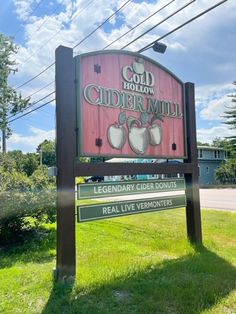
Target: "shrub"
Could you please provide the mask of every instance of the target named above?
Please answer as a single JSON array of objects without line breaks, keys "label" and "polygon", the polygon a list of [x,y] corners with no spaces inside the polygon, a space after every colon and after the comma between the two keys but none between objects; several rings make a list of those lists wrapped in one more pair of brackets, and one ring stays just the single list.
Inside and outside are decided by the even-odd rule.
[{"label": "shrub", "polygon": [[48,178],[46,170],[44,168],[35,170],[32,176],[28,177],[24,174],[15,171],[11,172],[3,172],[0,167],[0,202],[1,206],[0,215],[0,240],[6,242],[18,239],[23,230],[27,230],[33,226],[38,226],[44,222],[55,222],[56,206],[55,202],[56,196],[55,186],[54,181]]}]

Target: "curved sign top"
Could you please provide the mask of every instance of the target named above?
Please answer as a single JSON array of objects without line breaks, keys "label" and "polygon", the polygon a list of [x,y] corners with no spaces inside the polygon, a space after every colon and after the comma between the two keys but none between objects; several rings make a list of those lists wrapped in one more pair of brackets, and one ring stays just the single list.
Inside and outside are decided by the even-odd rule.
[{"label": "curved sign top", "polygon": [[77,100],[79,139],[79,156],[103,156],[155,158],[186,158],[185,131],[185,112],[183,83],[173,74],[156,62],[140,54],[122,51],[99,51],[75,57],[76,63]]}]

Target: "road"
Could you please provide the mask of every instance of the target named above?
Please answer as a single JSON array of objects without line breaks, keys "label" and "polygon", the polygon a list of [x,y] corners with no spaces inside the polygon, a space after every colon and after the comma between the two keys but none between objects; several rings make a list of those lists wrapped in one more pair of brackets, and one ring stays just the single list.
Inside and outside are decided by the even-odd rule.
[{"label": "road", "polygon": [[201,189],[200,191],[200,195],[201,207],[204,208],[218,209],[231,210],[236,211],[236,189]]},{"label": "road", "polygon": [[[236,213],[236,189],[200,189],[200,196],[201,208],[218,209],[235,211]],[[105,199],[112,201],[134,200],[139,199],[151,198],[161,196],[174,195],[179,194],[183,194],[184,192],[182,191],[180,192],[157,193],[140,194],[136,194],[125,196],[108,197]]]}]

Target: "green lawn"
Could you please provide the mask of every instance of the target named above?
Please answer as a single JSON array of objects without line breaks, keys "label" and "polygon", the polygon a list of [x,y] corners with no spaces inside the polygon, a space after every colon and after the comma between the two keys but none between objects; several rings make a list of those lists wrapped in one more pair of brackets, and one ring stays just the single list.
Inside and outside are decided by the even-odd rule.
[{"label": "green lawn", "polygon": [[231,313],[236,313],[236,213],[219,211],[204,210],[202,214],[204,247],[200,249],[194,249],[186,239],[185,214],[184,208],[171,210],[77,224],[77,276],[74,284],[61,284],[53,282],[52,270],[55,266],[55,225],[51,225],[41,230],[40,235],[29,237],[28,241],[13,248],[0,248],[0,313],[46,313],[51,314],[72,313],[99,313],[103,314],[108,313],[176,313],[183,314],[210,313],[214,314]]}]

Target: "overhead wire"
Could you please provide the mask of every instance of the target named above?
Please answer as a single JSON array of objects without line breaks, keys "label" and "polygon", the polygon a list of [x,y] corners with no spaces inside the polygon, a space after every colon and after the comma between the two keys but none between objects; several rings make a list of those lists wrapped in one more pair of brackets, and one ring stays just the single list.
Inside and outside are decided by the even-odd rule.
[{"label": "overhead wire", "polygon": [[[56,32],[46,41],[37,49],[26,59],[20,64],[20,66],[24,65],[27,62],[39,51],[53,39],[63,30],[61,28]],[[94,2],[94,0],[91,0],[88,4],[88,5],[83,8],[82,9],[79,13],[81,14],[81,12],[82,12]],[[77,14],[75,15],[73,15],[75,16],[68,21],[71,22],[75,19],[76,16],[77,18],[78,14]]]},{"label": "overhead wire", "polygon": [[93,34],[107,22],[112,18],[120,11],[124,8],[131,2],[134,0],[129,0],[127,1],[118,9],[106,19],[96,28],[82,39],[79,43],[78,43],[72,48],[74,49],[78,46]]},{"label": "overhead wire", "polygon": [[167,3],[167,4],[163,6],[153,13],[151,14],[139,23],[134,26],[130,29],[114,40],[103,48],[104,51],[106,49],[116,42],[128,34],[135,29],[141,25],[149,19],[164,9],[175,1],[176,0],[171,0],[171,1]]},{"label": "overhead wire", "polygon": [[45,72],[54,65],[55,65],[55,62],[54,62],[48,66],[43,70],[36,75],[20,85],[14,88],[14,90],[20,89],[19,88],[24,86],[38,77]]},{"label": "overhead wire", "polygon": [[[156,40],[144,47],[138,51],[140,53],[150,48],[155,42],[160,40],[166,37],[183,27],[200,17],[217,7],[227,1],[229,0],[223,0],[205,10],[200,13],[187,21],[184,23],[175,28],[169,32],[160,37]],[[9,121],[8,120],[9,123],[14,121],[26,115],[31,113],[31,112],[35,111],[48,104],[55,100],[55,99],[52,100],[28,112],[16,118]],[[50,94],[49,94],[43,98],[36,102],[40,102],[41,101],[52,94],[56,92],[54,91]],[[125,46],[127,46],[134,42],[135,41],[131,41],[130,43]],[[194,0],[190,2],[187,5],[191,4]],[[37,103],[35,103],[31,105],[35,105]],[[138,36],[138,40],[140,37],[141,36]],[[120,49],[122,50],[124,47]],[[53,82],[49,83],[52,84]],[[146,31],[145,34],[147,33]]]},{"label": "overhead wire", "polygon": [[145,35],[155,28],[163,23],[181,11],[190,5],[197,0],[191,0],[191,1],[187,3],[183,6],[165,18],[161,20],[161,21],[156,24],[140,35],[127,44],[121,48],[121,50],[125,49],[127,47]]},{"label": "overhead wire", "polygon": [[[45,23],[46,24],[50,17],[48,16],[40,25],[36,30],[35,32],[37,33],[42,27]],[[59,3],[50,14],[50,16],[53,15],[62,4],[63,3]]]},{"label": "overhead wire", "polygon": [[[73,49],[75,48],[88,38],[100,28],[116,14],[120,11],[126,6],[129,5],[127,4],[131,2],[134,0],[128,0],[119,8],[114,12],[106,19],[97,27],[91,32],[82,39],[84,40],[82,40],[73,47]],[[36,75],[31,78],[25,82],[18,86],[13,89],[16,90],[24,86],[32,81],[38,77],[45,72],[54,65],[55,65],[55,62],[53,62],[43,70]]]},{"label": "overhead wire", "polygon": [[[45,0],[42,0],[38,2],[29,15],[29,16],[25,22],[23,23],[25,24],[29,21],[30,15],[31,15],[36,12],[36,11],[38,8]],[[17,35],[23,26],[21,24],[18,29],[13,36],[14,37]]]},{"label": "overhead wire", "polygon": [[197,15],[190,19],[184,23],[175,28],[169,32],[160,37],[156,40],[139,50],[138,53],[140,53],[150,48],[155,42],[159,41],[173,33],[178,30],[195,20],[200,17],[217,7],[227,1],[229,0],[224,0],[203,11]]},{"label": "overhead wire", "polygon": [[[35,102],[31,103],[30,105],[26,107],[22,110],[18,113],[20,114],[25,111],[29,109],[31,107],[35,105],[48,97],[55,93],[55,91],[52,92],[45,96]],[[9,119],[13,117],[17,115],[15,114],[10,116],[7,118]]]},{"label": "overhead wire", "polygon": [[37,90],[31,94],[24,98],[27,98],[25,99],[30,98],[41,91],[45,89],[49,86],[53,84],[55,81],[54,80],[44,86],[38,90]]},{"label": "overhead wire", "polygon": [[41,108],[54,101],[55,101],[55,98],[43,104],[38,107],[33,109],[30,111],[26,112],[26,113],[19,116],[13,119],[8,121],[8,123],[11,123],[31,113]]}]

